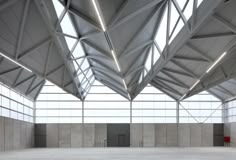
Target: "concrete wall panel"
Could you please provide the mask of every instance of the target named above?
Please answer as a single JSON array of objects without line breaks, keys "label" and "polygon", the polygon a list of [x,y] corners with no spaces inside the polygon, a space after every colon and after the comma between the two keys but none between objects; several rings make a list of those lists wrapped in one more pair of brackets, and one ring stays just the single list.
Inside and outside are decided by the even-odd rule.
[{"label": "concrete wall panel", "polygon": [[230,144],[232,147],[236,147],[236,123],[231,123],[230,128],[231,144]]},{"label": "concrete wall panel", "polygon": [[214,136],[213,135],[213,124],[202,124],[202,139],[201,146],[213,146],[213,140]]},{"label": "concrete wall panel", "polygon": [[26,123],[22,121],[20,123],[21,128],[20,131],[20,148],[22,149],[26,148]]},{"label": "concrete wall panel", "polygon": [[143,124],[143,146],[146,147],[154,147],[155,145],[155,124]]},{"label": "concrete wall panel", "polygon": [[103,147],[107,146],[107,124],[95,124],[95,147]]},{"label": "concrete wall panel", "polygon": [[143,124],[131,124],[130,127],[130,146],[133,147],[142,147],[143,143]]},{"label": "concrete wall panel", "polygon": [[21,134],[20,136],[21,131],[20,133],[21,129],[20,125],[21,123],[21,122],[17,120],[14,120],[14,129],[13,127],[14,131],[13,142],[14,144],[13,145],[14,149],[20,149],[20,144],[21,146],[20,142],[20,140]]},{"label": "concrete wall panel", "polygon": [[167,145],[167,128],[166,124],[156,124],[155,127],[155,145],[158,147],[162,147]]},{"label": "concrete wall panel", "polygon": [[231,123],[225,123],[224,126],[224,136],[230,136],[230,133]]},{"label": "concrete wall panel", "polygon": [[14,124],[14,120],[9,118],[5,118],[5,151],[13,150],[14,148],[14,138],[13,140],[14,134],[13,134],[14,132],[14,128],[13,130]]},{"label": "concrete wall panel", "polygon": [[83,127],[83,131],[84,131],[83,135],[84,137],[83,142],[83,146],[86,147],[94,147],[95,145],[95,125],[93,124],[84,124]]},{"label": "concrete wall panel", "polygon": [[199,147],[201,146],[202,136],[200,135],[202,135],[201,131],[202,133],[201,128],[201,124],[191,124],[190,127],[190,146],[193,147]]},{"label": "concrete wall panel", "polygon": [[4,137],[5,133],[4,120],[6,120],[2,117],[0,117],[0,152],[4,151],[4,145],[5,141],[4,143],[5,139],[5,135]]},{"label": "concrete wall panel", "polygon": [[28,133],[33,132],[34,128],[34,124],[26,122],[13,119],[4,117],[0,117],[0,152],[3,151],[7,151],[19,149],[23,149],[28,148],[32,146],[32,140],[34,139],[34,135],[32,134],[28,135]]},{"label": "concrete wall panel", "polygon": [[48,147],[59,147],[59,137],[58,132],[59,134],[58,124],[47,124],[46,129],[46,136],[47,134],[46,139],[47,148]]},{"label": "concrete wall panel", "polygon": [[178,146],[178,128],[177,124],[167,124],[167,146]]},{"label": "concrete wall panel", "polygon": [[83,133],[81,132],[83,132],[82,128],[82,124],[71,124],[71,147],[78,148],[79,148],[83,146],[82,143],[83,142],[82,139]]},{"label": "concrete wall panel", "polygon": [[63,148],[67,148],[71,147],[71,124],[59,124],[59,147]]},{"label": "concrete wall panel", "polygon": [[188,124],[179,124],[178,127],[178,145],[181,147],[189,147],[190,145],[190,125]]}]

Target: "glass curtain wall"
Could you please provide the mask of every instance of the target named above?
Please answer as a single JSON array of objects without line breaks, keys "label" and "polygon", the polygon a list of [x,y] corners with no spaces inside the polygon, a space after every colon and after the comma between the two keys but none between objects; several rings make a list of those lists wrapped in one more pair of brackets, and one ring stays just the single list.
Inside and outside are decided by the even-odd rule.
[{"label": "glass curtain wall", "polygon": [[5,85],[1,83],[0,84],[0,116],[7,117],[20,120],[29,122],[33,122],[34,118],[34,102],[11,89]]},{"label": "glass curtain wall", "polygon": [[216,98],[207,92],[203,92],[178,103],[167,95],[150,85],[149,85],[131,102],[126,99],[112,90],[103,85],[97,81],[95,81],[90,90],[84,102],[58,88],[58,87],[48,82],[44,86],[36,102],[36,123],[179,123],[222,123],[222,108],[221,101]]},{"label": "glass curtain wall", "polygon": [[236,122],[236,100],[231,100],[233,101],[226,102],[224,105],[225,109],[225,114],[224,112],[225,116],[225,122],[231,122],[229,123],[234,122]]},{"label": "glass curtain wall", "polygon": [[82,102],[77,98],[72,95],[67,93],[58,87],[47,81],[42,89],[42,90],[38,97],[36,104],[36,123],[81,123],[82,121]]},{"label": "glass curtain wall", "polygon": [[205,91],[186,99],[183,101],[179,103],[179,122],[182,123],[222,123],[223,118],[223,106],[221,101],[213,96],[207,92],[205,92]]},{"label": "glass curtain wall", "polygon": [[142,92],[136,97],[132,103],[132,123],[176,123],[176,113],[177,105],[176,101],[157,89],[150,85],[148,85],[148,86],[144,88]]}]

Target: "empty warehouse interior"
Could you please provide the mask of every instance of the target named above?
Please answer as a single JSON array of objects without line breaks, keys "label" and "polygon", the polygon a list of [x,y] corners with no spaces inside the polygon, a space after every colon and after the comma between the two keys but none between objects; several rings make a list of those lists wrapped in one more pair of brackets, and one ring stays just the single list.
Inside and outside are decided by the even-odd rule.
[{"label": "empty warehouse interior", "polygon": [[236,0],[230,0],[19,0],[0,0],[0,159],[8,160],[25,159],[38,159],[42,160],[55,159],[66,159],[70,160],[79,159],[108,160],[112,159],[147,160],[161,159],[165,160],[178,159],[225,159],[232,160],[236,155],[236,23]]}]

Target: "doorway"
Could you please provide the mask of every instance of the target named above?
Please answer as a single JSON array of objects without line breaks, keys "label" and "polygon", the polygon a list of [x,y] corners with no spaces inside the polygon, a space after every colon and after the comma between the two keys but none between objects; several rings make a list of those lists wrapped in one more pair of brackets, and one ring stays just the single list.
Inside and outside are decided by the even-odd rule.
[{"label": "doorway", "polygon": [[130,145],[130,125],[128,124],[108,124],[107,129],[107,146],[110,147],[129,147]]}]

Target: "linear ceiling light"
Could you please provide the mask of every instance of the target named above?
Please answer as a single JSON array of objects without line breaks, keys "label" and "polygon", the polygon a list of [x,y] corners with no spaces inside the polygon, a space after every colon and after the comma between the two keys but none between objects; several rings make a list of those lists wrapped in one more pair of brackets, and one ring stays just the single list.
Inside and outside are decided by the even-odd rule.
[{"label": "linear ceiling light", "polygon": [[188,94],[184,94],[180,99],[180,101],[184,98],[186,98],[184,97]]},{"label": "linear ceiling light", "polygon": [[124,79],[122,79],[125,89],[127,90],[127,86]]},{"label": "linear ceiling light", "polygon": [[197,80],[192,86],[189,90],[191,91],[200,81],[201,80]]},{"label": "linear ceiling light", "polygon": [[97,15],[101,26],[104,33],[106,30],[105,25],[104,24],[100,13],[96,2],[95,0],[92,0],[93,5],[95,9]]},{"label": "linear ceiling light", "polygon": [[215,65],[219,63],[227,53],[228,52],[224,52],[213,64],[206,72],[207,73],[209,73]]},{"label": "linear ceiling light", "polygon": [[112,55],[117,67],[118,71],[121,72],[120,66],[119,65],[115,54],[113,50],[111,50]]},{"label": "linear ceiling light", "polygon": [[24,66],[20,64],[11,58],[5,55],[0,52],[0,55],[5,58],[19,66],[30,72],[31,72],[33,71]]},{"label": "linear ceiling light", "polygon": [[128,92],[128,98],[131,100],[130,94]]}]

